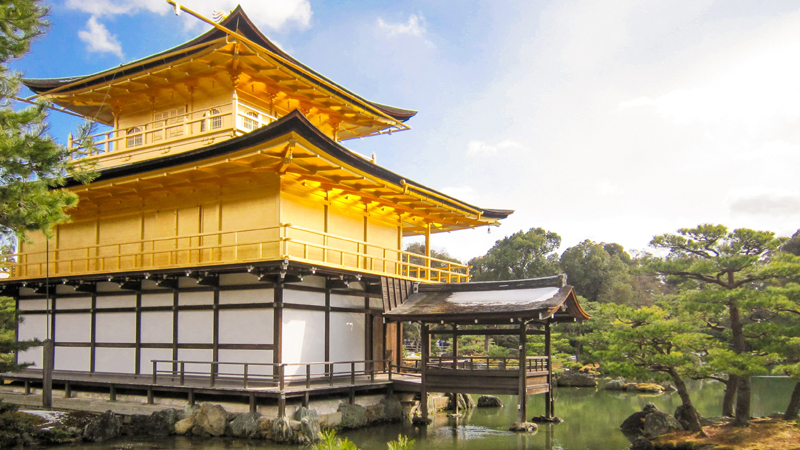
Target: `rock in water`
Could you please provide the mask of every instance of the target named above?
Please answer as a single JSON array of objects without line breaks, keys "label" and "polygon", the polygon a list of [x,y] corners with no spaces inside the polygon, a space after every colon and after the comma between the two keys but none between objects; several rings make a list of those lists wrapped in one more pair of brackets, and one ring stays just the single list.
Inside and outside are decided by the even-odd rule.
[{"label": "rock in water", "polygon": [[380,402],[384,407],[384,420],[392,422],[402,420],[404,416],[403,407],[402,403],[398,400],[392,397],[393,398],[383,398]]},{"label": "rock in water", "polygon": [[99,442],[118,437],[121,435],[122,425],[121,421],[110,409],[87,424],[83,433],[83,439],[92,442]]},{"label": "rock in water", "polygon": [[289,423],[288,419],[284,416],[275,419],[272,423],[272,440],[277,443],[291,443],[293,438],[293,431]]},{"label": "rock in water", "polygon": [[566,373],[559,375],[557,382],[559,387],[595,387],[596,383],[595,376],[590,374],[582,373]]},{"label": "rock in water", "polygon": [[674,430],[679,430],[683,429],[680,423],[672,416],[662,412],[659,411],[648,413],[644,421],[643,431],[642,432],[644,437],[651,439],[662,435]]},{"label": "rock in water", "polygon": [[515,423],[508,429],[511,431],[518,432],[535,433],[538,429],[538,425],[534,423],[526,422],[520,423],[522,424]]},{"label": "rock in water", "polygon": [[503,407],[505,406],[501,400],[495,396],[485,395],[478,398],[477,405],[478,408]]},{"label": "rock in water", "polygon": [[299,432],[295,439],[298,444],[307,445],[319,441],[319,437],[321,429],[319,422],[317,410],[309,410],[304,407],[300,407],[295,414],[295,420],[299,420],[301,424]]},{"label": "rock in water", "polygon": [[175,434],[180,435],[185,435],[194,427],[195,423],[195,416],[189,416],[175,423],[174,430]]},{"label": "rock in water", "polygon": [[230,422],[229,429],[233,437],[241,438],[254,439],[260,437],[259,420],[262,414],[256,413],[243,413],[234,418],[234,420]]},{"label": "rock in water", "polygon": [[202,428],[203,431],[213,436],[221,436],[225,433],[227,425],[227,413],[222,406],[208,403],[204,403],[201,407],[195,418],[195,426]]},{"label": "rock in water", "polygon": [[654,450],[654,447],[651,441],[639,435],[633,442],[629,450]]},{"label": "rock in water", "polygon": [[627,384],[628,384],[626,380],[622,378],[616,378],[618,379],[613,379],[607,382],[604,387],[605,390],[626,390]]},{"label": "rock in water", "polygon": [[338,411],[342,413],[342,420],[340,426],[343,428],[358,428],[367,425],[366,414],[367,412],[365,407],[355,404],[352,405],[344,403],[339,403]]}]

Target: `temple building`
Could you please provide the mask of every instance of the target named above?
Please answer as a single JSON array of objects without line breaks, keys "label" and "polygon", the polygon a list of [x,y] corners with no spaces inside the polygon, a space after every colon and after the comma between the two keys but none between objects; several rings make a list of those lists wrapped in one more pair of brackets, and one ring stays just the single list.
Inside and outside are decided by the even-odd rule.
[{"label": "temple building", "polygon": [[[347,148],[344,141],[406,130],[416,112],[368,101],[300,63],[268,40],[239,7],[203,35],[169,50],[92,75],[55,79],[26,79],[22,82],[41,98],[107,126],[90,144],[69,140],[74,161],[93,161],[100,175],[88,185],[69,180],[65,188],[79,195],[79,206],[69,211],[73,221],[58,226],[50,240],[39,234],[22,243],[7,265],[8,277],[1,282],[3,294],[15,297],[22,320],[17,329],[18,340],[52,338],[55,348],[53,380],[69,389],[92,386],[146,390],[150,401],[162,391],[213,394],[249,396],[252,409],[265,402],[325,394],[375,390],[472,392],[485,374],[503,369],[509,375],[495,386],[504,393],[551,393],[549,355],[521,356],[514,362],[464,361],[456,349],[449,363],[423,349],[422,364],[403,360],[402,322],[423,322],[423,342],[433,334],[488,334],[473,325],[493,325],[493,334],[548,334],[551,323],[586,319],[564,277],[497,283],[470,283],[469,266],[430,258],[431,235],[497,224],[513,211],[480,208],[410,180]],[[18,355],[18,361],[34,365],[10,377],[34,386],[42,377],[43,353],[40,347]],[[426,256],[403,251],[403,237],[424,235]],[[497,330],[500,323],[517,328]]]}]

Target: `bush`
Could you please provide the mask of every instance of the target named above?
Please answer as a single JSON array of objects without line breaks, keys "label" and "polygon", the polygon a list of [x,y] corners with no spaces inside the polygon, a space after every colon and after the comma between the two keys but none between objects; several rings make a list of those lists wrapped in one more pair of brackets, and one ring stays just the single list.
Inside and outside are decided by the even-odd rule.
[{"label": "bush", "polygon": [[315,450],[359,450],[357,446],[346,438],[344,440],[337,438],[335,430],[328,430],[320,433],[320,441],[312,447]]},{"label": "bush", "polygon": [[410,440],[407,436],[403,435],[399,435],[396,441],[391,441],[387,443],[389,450],[412,450],[415,444],[415,440]]}]

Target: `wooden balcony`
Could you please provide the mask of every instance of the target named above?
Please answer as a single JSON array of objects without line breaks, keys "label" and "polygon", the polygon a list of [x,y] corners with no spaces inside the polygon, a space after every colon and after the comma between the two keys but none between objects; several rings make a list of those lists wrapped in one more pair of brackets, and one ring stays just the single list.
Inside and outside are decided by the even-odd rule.
[{"label": "wooden balcony", "polygon": [[70,133],[68,140],[72,160],[95,160],[99,169],[140,160],[154,158],[170,153],[182,152],[205,146],[249,132],[274,122],[277,118],[251,105],[234,100],[230,103],[216,105],[202,110],[185,112],[162,117],[152,121],[128,126],[88,136],[91,143],[88,148],[75,140]]},{"label": "wooden balcony", "polygon": [[61,248],[45,251],[21,253],[5,255],[3,269],[11,279],[35,279],[45,277],[48,272],[50,277],[63,277],[180,268],[190,268],[226,264],[250,263],[285,259],[328,267],[396,277],[419,281],[444,282],[469,282],[469,266],[454,263],[400,250],[288,224],[273,227],[193,234],[73,248]]}]

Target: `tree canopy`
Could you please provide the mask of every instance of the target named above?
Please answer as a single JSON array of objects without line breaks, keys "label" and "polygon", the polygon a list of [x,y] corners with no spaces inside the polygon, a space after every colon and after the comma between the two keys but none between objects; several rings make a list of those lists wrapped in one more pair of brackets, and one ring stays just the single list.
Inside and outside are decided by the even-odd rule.
[{"label": "tree canopy", "polygon": [[468,262],[472,267],[473,280],[479,281],[506,280],[532,278],[559,274],[558,256],[556,252],[561,243],[561,238],[558,234],[539,228],[532,228],[526,232],[520,231],[497,241],[485,256],[474,258]]}]

